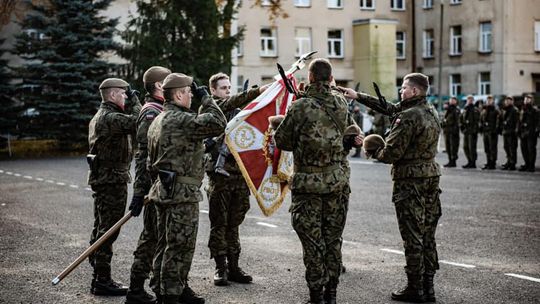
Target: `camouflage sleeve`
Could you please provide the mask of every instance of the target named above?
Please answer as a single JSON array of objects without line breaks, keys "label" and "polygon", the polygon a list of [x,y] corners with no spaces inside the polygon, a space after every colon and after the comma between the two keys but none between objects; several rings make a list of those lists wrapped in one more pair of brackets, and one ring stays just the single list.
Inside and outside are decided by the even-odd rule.
[{"label": "camouflage sleeve", "polygon": [[237,108],[242,108],[260,95],[259,88],[253,88],[248,90],[244,91],[232,96],[224,101],[219,103],[219,106],[223,112],[227,112],[233,110]]},{"label": "camouflage sleeve", "polygon": [[411,119],[404,119],[402,114],[397,117],[395,122],[388,136],[386,141],[386,145],[383,149],[379,151],[376,157],[379,161],[390,164],[394,163],[403,157],[405,151],[411,140],[414,135],[415,126],[414,125],[414,121]]},{"label": "camouflage sleeve", "polygon": [[191,135],[192,138],[198,138],[202,139],[210,137],[217,136],[224,132],[224,130],[227,124],[227,120],[222,111],[215,102],[210,96],[205,96],[203,99],[202,104],[197,115],[194,120],[193,123]]},{"label": "camouflage sleeve", "polygon": [[148,140],[147,136],[148,130],[153,120],[158,114],[156,111],[147,111],[141,115],[138,122],[136,138],[137,138],[138,147],[137,152],[135,155],[135,178],[133,187],[134,189],[134,195],[143,196],[147,194],[151,186],[151,179],[146,166],[148,154]]},{"label": "camouflage sleeve", "polygon": [[401,109],[400,105],[395,105],[391,103],[387,102],[385,104],[381,104],[381,103],[377,97],[372,96],[368,94],[357,92],[357,101],[362,104],[376,111],[385,115],[391,116],[400,111]]},{"label": "camouflage sleeve", "polygon": [[296,101],[289,109],[284,119],[275,132],[274,137],[275,143],[278,148],[285,151],[293,151],[294,147],[295,139],[295,118],[297,114],[297,109],[300,101]]}]

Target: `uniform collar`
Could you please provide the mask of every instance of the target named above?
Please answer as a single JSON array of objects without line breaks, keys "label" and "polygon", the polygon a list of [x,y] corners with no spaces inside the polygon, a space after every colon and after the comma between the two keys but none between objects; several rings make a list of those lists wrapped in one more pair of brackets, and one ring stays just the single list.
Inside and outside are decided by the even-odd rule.
[{"label": "uniform collar", "polygon": [[103,101],[100,106],[101,108],[105,108],[113,110],[119,112],[124,112],[124,111],[121,107],[114,103],[110,101]]},{"label": "uniform collar", "polygon": [[167,111],[174,111],[189,112],[193,112],[192,110],[187,108],[183,106],[178,105],[173,103],[166,102],[164,105],[164,110]]},{"label": "uniform collar", "polygon": [[165,101],[166,100],[162,97],[157,96],[153,95],[151,95],[147,93],[145,96],[145,102],[153,102],[158,103],[163,105]]},{"label": "uniform collar", "polygon": [[422,96],[415,96],[404,100],[400,103],[403,110],[422,104],[427,102],[425,96],[421,95]]}]

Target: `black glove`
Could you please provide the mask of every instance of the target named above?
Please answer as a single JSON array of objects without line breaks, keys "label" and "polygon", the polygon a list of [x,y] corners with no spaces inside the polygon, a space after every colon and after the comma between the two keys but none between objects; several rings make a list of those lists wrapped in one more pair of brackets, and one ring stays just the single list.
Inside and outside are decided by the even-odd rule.
[{"label": "black glove", "polygon": [[196,82],[194,80],[191,85],[191,89],[194,96],[199,99],[200,99],[201,101],[204,96],[209,96],[208,89],[208,87],[204,86],[197,86]]},{"label": "black glove", "polygon": [[208,153],[212,151],[212,150],[216,145],[217,144],[216,140],[213,139],[215,138],[208,138],[204,140],[204,146],[205,148],[204,153]]},{"label": "black glove", "polygon": [[131,210],[131,212],[132,216],[136,217],[139,216],[142,210],[144,203],[144,197],[142,196],[133,196],[131,202],[129,206],[129,210]]},{"label": "black glove", "polygon": [[131,88],[131,86],[128,86],[128,87],[125,93],[126,93],[127,96],[130,101],[135,94],[138,98],[140,96],[140,92]]}]

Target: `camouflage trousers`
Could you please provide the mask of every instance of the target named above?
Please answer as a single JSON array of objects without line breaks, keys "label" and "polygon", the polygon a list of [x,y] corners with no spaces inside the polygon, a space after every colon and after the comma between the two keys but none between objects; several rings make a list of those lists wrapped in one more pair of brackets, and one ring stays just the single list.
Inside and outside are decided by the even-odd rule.
[{"label": "camouflage trousers", "polygon": [[188,274],[190,270],[194,253],[198,228],[199,214],[199,207],[198,203],[191,203],[183,202],[176,204],[156,204],[158,232],[158,242],[153,264],[153,284],[154,292],[161,295],[181,295],[185,286],[187,285]]},{"label": "camouflage trousers", "polygon": [[439,267],[436,247],[435,236],[438,221],[441,215],[441,205],[439,197],[440,193],[439,182],[439,177],[432,177],[428,178],[412,178],[394,181],[392,200],[395,206],[399,228],[404,245],[406,262],[405,271],[409,274],[415,275],[434,274]]},{"label": "camouflage trousers", "polygon": [[445,146],[448,157],[450,161],[454,161],[458,159],[458,155],[459,143],[460,139],[459,132],[455,132],[451,133],[446,132],[444,135],[445,141]]},{"label": "camouflage trousers", "polygon": [[492,162],[495,163],[497,159],[497,155],[498,153],[497,149],[498,141],[498,134],[494,132],[484,132],[483,136],[484,148],[488,162]]},{"label": "camouflage trousers", "polygon": [[[94,204],[94,224],[90,239],[90,244],[94,243],[104,234],[117,222],[122,218],[125,212],[127,199],[127,184],[122,183],[116,184],[108,184],[92,185]],[[94,274],[100,276],[109,276],[111,272],[111,262],[113,254],[113,244],[119,235],[119,231],[114,234],[93,253],[89,257],[89,262],[94,268]]]},{"label": "camouflage trousers", "polygon": [[292,225],[298,236],[302,244],[303,250],[303,259],[306,270],[305,276],[309,289],[317,289],[321,288],[329,282],[339,284],[339,277],[341,273],[342,257],[341,253],[342,241],[342,235],[345,224],[348,207],[348,194],[344,195],[345,191],[326,194],[304,193],[292,193],[292,204],[290,209],[292,220]]},{"label": "camouflage trousers", "polygon": [[535,167],[536,157],[536,149],[538,138],[538,136],[535,132],[532,136],[528,136],[520,138],[520,145],[522,154],[525,164],[525,166],[529,168],[533,168]]},{"label": "camouflage trousers", "polygon": [[518,139],[516,134],[507,134],[503,135],[503,144],[507,159],[506,164],[514,167],[517,161],[517,149]]},{"label": "camouflage trousers", "polygon": [[[156,209],[154,204],[148,204],[144,207],[143,220],[143,229],[140,235],[136,249],[133,254],[134,256],[134,260],[131,269],[131,281],[139,279],[144,280],[148,279],[152,266],[153,259],[156,251],[157,241],[158,237],[157,230]],[[151,281],[150,286],[154,285]]]},{"label": "camouflage trousers", "polygon": [[241,175],[235,175],[233,174],[229,177],[222,176],[214,173],[210,175],[209,185],[207,190],[209,204],[210,234],[208,244],[210,251],[211,258],[221,255],[239,255],[241,250],[239,234],[239,227],[243,222],[250,207],[249,200],[250,191],[245,181]]},{"label": "camouflage trousers", "polygon": [[478,133],[467,133],[469,134],[464,134],[464,152],[469,163],[470,162],[471,163],[476,162],[477,158],[477,149]]}]

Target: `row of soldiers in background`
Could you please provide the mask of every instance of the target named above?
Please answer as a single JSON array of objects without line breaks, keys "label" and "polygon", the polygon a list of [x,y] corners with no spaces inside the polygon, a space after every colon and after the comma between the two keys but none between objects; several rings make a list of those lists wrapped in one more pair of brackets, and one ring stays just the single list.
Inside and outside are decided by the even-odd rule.
[{"label": "row of soldiers in background", "polygon": [[520,110],[514,104],[514,99],[510,96],[505,98],[502,107],[498,110],[491,95],[487,97],[487,103],[479,109],[474,103],[474,97],[469,94],[464,110],[459,110],[457,98],[452,97],[448,103],[444,114],[443,125],[446,149],[450,161],[444,167],[456,167],[461,130],[464,137],[463,143],[464,152],[467,158],[467,163],[461,167],[468,169],[476,167],[477,154],[476,149],[478,134],[482,133],[487,162],[482,168],[491,170],[496,168],[498,136],[502,135],[507,161],[502,165],[501,170],[516,170],[518,137],[521,144],[521,150],[524,162],[519,171],[535,172],[536,148],[540,128],[539,121],[539,111],[533,103],[532,95],[526,95]]}]

